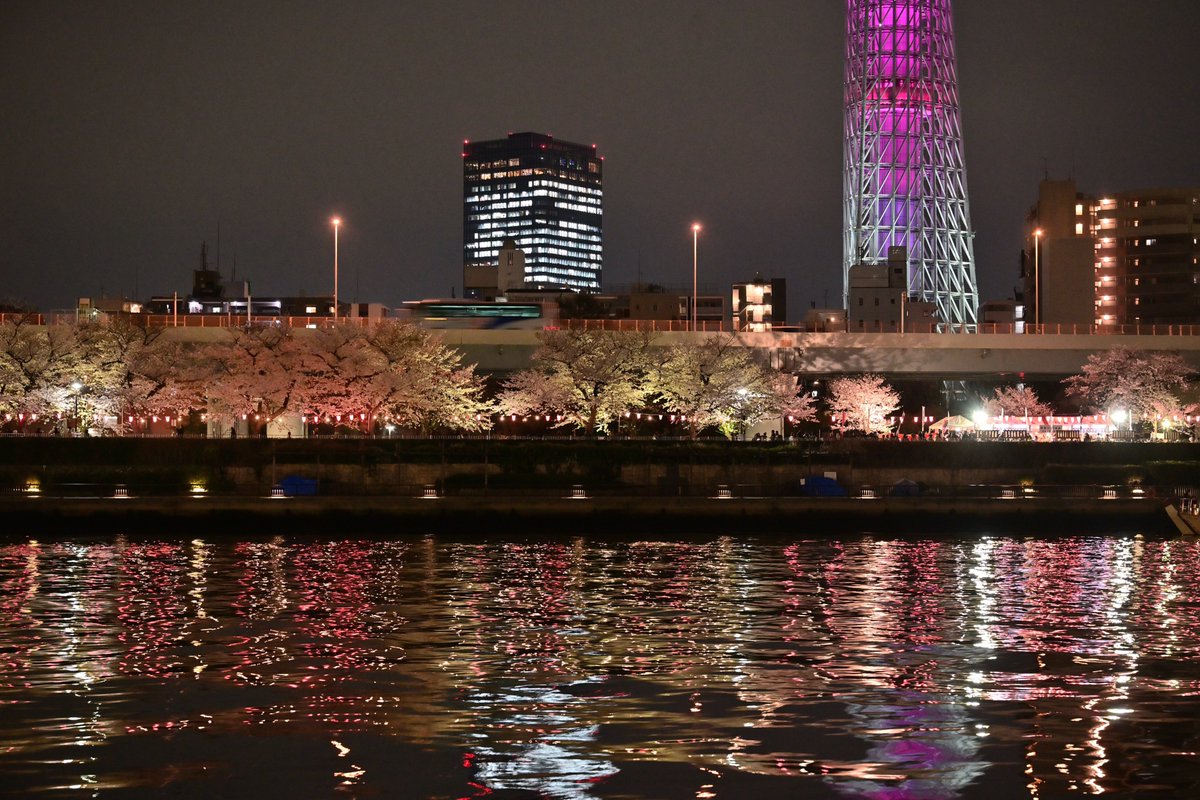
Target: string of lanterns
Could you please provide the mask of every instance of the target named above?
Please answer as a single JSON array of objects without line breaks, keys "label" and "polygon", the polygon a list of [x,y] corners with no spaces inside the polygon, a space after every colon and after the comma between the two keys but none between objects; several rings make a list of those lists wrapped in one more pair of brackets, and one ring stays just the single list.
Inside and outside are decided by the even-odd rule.
[{"label": "string of lanterns", "polygon": [[[1116,423],[1109,414],[1090,415],[988,415],[988,425],[1001,426],[1032,424],[1056,426],[1077,425],[1112,425]],[[478,423],[491,418],[498,422],[562,422],[566,416],[560,414],[476,414],[462,419],[472,419]],[[368,413],[304,414],[301,418],[305,424],[359,424],[367,422]],[[645,412],[625,411],[620,416],[627,420],[685,423],[688,419],[687,415],[659,412]],[[187,415],[170,413],[163,415],[126,415],[125,421],[129,424],[183,423]],[[890,426],[907,424],[928,424],[936,421],[934,416],[901,415],[881,418]],[[1149,418],[1159,422],[1200,424],[1200,415],[1184,414],[1163,415],[1157,414]],[[32,423],[39,420],[38,413],[4,413],[5,422]],[[847,413],[829,414],[828,419],[831,424],[845,424],[849,421]],[[372,418],[387,423],[394,421],[391,414]],[[788,423],[796,423],[795,415],[785,415]],[[239,416],[242,421],[249,421],[251,414],[244,413]],[[200,413],[200,421],[208,422],[208,413]],[[263,418],[263,414],[254,414],[253,419],[260,422]],[[63,420],[63,412],[56,412],[55,419]]]}]

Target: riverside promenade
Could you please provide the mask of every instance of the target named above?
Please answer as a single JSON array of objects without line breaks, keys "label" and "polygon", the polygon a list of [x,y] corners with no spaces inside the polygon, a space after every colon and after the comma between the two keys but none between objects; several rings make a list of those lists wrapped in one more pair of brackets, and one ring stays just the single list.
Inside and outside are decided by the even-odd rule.
[{"label": "riverside promenade", "polygon": [[232,440],[151,438],[83,439],[16,437],[0,441],[0,511],[6,532],[28,535],[100,532],[230,534],[314,532],[352,535],[457,532],[469,535],[605,533],[637,535],[763,532],[789,534],[948,532],[1010,533],[1175,532],[1165,506],[1194,492],[1200,468],[1200,446],[1184,443],[1112,443],[896,442],[859,439],[766,443],[629,440],[602,441],[499,438],[448,439]]},{"label": "riverside promenade", "polygon": [[872,532],[884,535],[947,533],[1073,535],[1107,532],[1170,535],[1175,530],[1164,507],[1167,501],[1154,498],[1017,498],[1011,499],[912,497],[858,498],[746,497],[726,498],[668,497],[476,496],[430,497],[361,496],[281,497],[212,496],[178,497],[69,498],[9,495],[0,501],[0,511],[9,533],[40,536],[163,532],[202,535],[270,535],[316,533],[352,536],[449,534],[485,537],[492,533],[540,535],[587,534],[665,536],[699,533],[716,534],[769,533],[801,536]]}]

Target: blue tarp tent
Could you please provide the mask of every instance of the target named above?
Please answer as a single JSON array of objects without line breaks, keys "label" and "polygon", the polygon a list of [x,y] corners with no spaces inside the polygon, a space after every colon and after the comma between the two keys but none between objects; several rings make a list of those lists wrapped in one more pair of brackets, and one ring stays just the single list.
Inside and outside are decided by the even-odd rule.
[{"label": "blue tarp tent", "polygon": [[823,476],[810,476],[802,480],[801,495],[808,497],[847,497],[847,491],[836,480]]},{"label": "blue tarp tent", "polygon": [[318,486],[318,480],[292,475],[284,477],[278,484],[283,490],[285,495],[290,497],[301,496],[312,496],[317,494]]},{"label": "blue tarp tent", "polygon": [[889,492],[889,496],[900,497],[915,497],[921,495],[921,487],[918,483],[908,479],[901,479],[895,483]]}]

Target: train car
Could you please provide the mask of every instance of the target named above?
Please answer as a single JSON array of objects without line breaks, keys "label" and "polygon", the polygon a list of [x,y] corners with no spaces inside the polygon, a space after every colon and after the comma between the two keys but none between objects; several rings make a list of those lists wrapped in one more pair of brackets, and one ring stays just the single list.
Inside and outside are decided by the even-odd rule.
[{"label": "train car", "polygon": [[440,299],[405,302],[401,316],[423,327],[442,329],[451,328],[506,329],[510,328],[541,329],[557,325],[557,313],[553,306],[536,303],[515,303],[451,299]]}]

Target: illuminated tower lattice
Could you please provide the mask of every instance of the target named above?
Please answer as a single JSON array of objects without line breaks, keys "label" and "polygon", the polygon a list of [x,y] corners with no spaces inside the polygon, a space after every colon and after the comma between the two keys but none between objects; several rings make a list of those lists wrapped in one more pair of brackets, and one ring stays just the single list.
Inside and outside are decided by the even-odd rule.
[{"label": "illuminated tower lattice", "polygon": [[978,302],[963,150],[950,0],[847,0],[847,21],[844,144],[844,300],[849,298],[849,269],[853,264],[885,262],[891,246],[906,246],[908,253],[908,293],[935,303],[939,319],[954,328],[975,326]]}]

